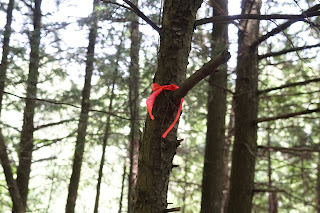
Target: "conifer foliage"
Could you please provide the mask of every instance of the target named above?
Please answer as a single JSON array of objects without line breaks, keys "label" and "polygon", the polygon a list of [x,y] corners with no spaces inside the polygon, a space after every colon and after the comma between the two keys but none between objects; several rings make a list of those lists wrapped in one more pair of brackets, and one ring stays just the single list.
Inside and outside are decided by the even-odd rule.
[{"label": "conifer foliage", "polygon": [[299,1],[281,0],[270,1],[252,0],[167,0],[163,1],[109,0],[75,1],[5,0],[0,5],[1,64],[0,69],[0,212],[53,212],[161,213],[166,212],[240,213],[263,212],[320,212],[320,110],[319,63],[320,1],[306,0]]}]

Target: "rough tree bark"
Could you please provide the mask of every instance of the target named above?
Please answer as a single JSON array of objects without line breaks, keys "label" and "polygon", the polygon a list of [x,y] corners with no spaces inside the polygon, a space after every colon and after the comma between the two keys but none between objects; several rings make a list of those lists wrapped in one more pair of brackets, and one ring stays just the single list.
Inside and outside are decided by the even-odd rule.
[{"label": "rough tree bark", "polygon": [[[224,158],[225,136],[225,126],[226,104],[226,91],[223,89],[227,87],[227,66],[221,67],[219,72],[210,75],[207,107],[208,111],[207,118],[207,125],[206,142],[203,173],[202,188],[201,213],[215,213],[221,212],[221,210],[224,186]],[[211,51],[212,56],[217,55],[228,48],[228,24],[213,24],[211,44]],[[227,13],[227,0],[216,0],[213,6],[213,16],[226,15]]]},{"label": "rough tree bark", "polygon": [[[130,54],[130,58],[131,60],[129,70],[130,75],[129,80],[129,88],[130,92],[129,97],[130,119],[130,126],[131,128],[129,142],[129,156],[130,164],[128,182],[128,213],[133,213],[134,195],[134,188],[136,184],[136,178],[138,171],[138,155],[140,135],[139,124],[139,110],[140,106],[139,89],[140,85],[139,66],[139,55],[140,43],[139,20],[137,16],[133,15],[131,20],[130,27],[130,37],[131,41]],[[132,3],[138,6],[138,0],[133,0]]]},{"label": "rough tree bark", "polygon": [[[24,107],[23,124],[21,134],[21,138],[19,148],[19,165],[17,169],[17,183],[25,210],[27,203],[28,190],[30,176],[33,147],[34,118],[36,103],[32,98],[36,98],[37,92],[37,87],[39,72],[39,67],[40,55],[39,51],[41,34],[41,0],[34,0],[33,17],[33,25],[34,29],[31,35],[30,40],[30,46],[31,50],[30,53],[29,72],[27,81],[26,102],[25,109]],[[18,208],[14,205],[13,207],[14,211]]]},{"label": "rough tree bark", "polygon": [[91,80],[94,67],[94,56],[98,25],[98,21],[96,13],[99,0],[93,0],[93,10],[91,19],[90,24],[89,39],[89,43],[87,49],[86,63],[85,78],[84,86],[82,92],[82,101],[80,117],[78,125],[77,137],[76,141],[72,172],[69,185],[68,196],[66,206],[66,213],[73,213],[75,210],[76,201],[77,197],[77,192],[79,184],[82,163],[85,145],[85,140],[88,121],[90,104]]},{"label": "rough tree bark", "polygon": [[[230,194],[228,206],[228,213],[235,213],[239,212],[244,213],[251,213],[254,184],[254,176],[257,145],[257,126],[256,122],[258,109],[258,98],[257,94],[258,76],[258,52],[257,45],[252,46],[252,42],[257,40],[259,33],[259,20],[248,20],[240,22],[243,29],[239,31],[237,68],[236,69],[237,76],[236,83],[236,89],[234,97],[235,105],[235,113],[234,146],[232,156],[232,164],[230,184]],[[260,14],[261,0],[243,0],[241,6],[242,10],[242,14]]]},{"label": "rough tree bark", "polygon": [[[142,140],[140,144],[139,161],[139,171],[136,188],[136,200],[134,208],[135,213],[157,213],[164,212],[167,207],[167,196],[169,177],[172,167],[172,161],[176,151],[177,144],[177,140],[176,136],[177,128],[173,128],[164,140],[161,136],[174,120],[174,116],[177,112],[176,107],[176,103],[171,104],[170,97],[172,97],[172,92],[164,91],[157,97],[153,110],[154,120],[147,116],[145,128]],[[189,52],[191,47],[191,40],[194,28],[194,24],[196,13],[203,0],[185,0],[187,1],[178,0],[174,1],[170,0],[164,2],[162,29],[160,35],[160,48],[158,58],[158,65],[154,80],[154,82],[160,85],[166,85],[173,84],[180,86],[185,78]]]},{"label": "rough tree bark", "polygon": [[12,15],[13,10],[14,6],[14,0],[10,0],[8,4],[7,11],[7,19],[3,36],[2,56],[0,67],[0,117],[1,119],[2,103],[3,97],[3,93],[5,86],[6,75],[8,64],[8,56],[10,48],[9,44],[10,40],[11,31]]},{"label": "rough tree bark", "polygon": [[206,64],[189,78],[185,81],[186,71],[191,44],[191,40],[194,28],[194,24],[196,13],[202,2],[199,0],[183,0],[173,1],[169,0],[164,2],[162,26],[160,34],[160,48],[158,58],[158,67],[155,75],[154,82],[162,85],[174,84],[181,87],[175,91],[162,91],[155,101],[153,108],[154,121],[148,116],[146,121],[144,134],[140,144],[139,161],[139,171],[136,188],[136,200],[134,208],[135,213],[157,213],[173,211],[174,210],[166,210],[167,206],[167,196],[169,177],[172,167],[172,161],[178,145],[177,138],[177,124],[164,139],[162,135],[174,120],[180,104],[180,99],[186,95],[191,88],[201,80],[216,70],[218,66],[226,62],[230,57],[229,53],[225,52],[214,60],[212,60]]}]

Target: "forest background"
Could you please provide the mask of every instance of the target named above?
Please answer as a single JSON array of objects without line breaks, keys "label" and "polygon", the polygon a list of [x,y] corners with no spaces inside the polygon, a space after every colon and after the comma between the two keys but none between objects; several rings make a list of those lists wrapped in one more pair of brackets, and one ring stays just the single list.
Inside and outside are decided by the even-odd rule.
[{"label": "forest background", "polygon": [[[134,135],[141,137],[147,113],[145,103],[151,91],[151,86],[157,66],[157,55],[160,41],[156,30],[132,12],[132,8],[124,2],[94,1],[42,1],[14,0],[11,34],[6,33],[8,10],[12,1],[0,2],[0,29],[3,48],[1,56],[5,55],[5,36],[10,35],[7,63],[2,60],[0,77],[1,109],[1,139],[7,148],[1,147],[1,158],[5,149],[9,158],[14,178],[18,176],[18,167],[21,155],[22,134],[33,132],[28,141],[33,141],[30,180],[28,177],[27,212],[65,212],[67,199],[70,195],[70,177],[73,176],[75,147],[79,147],[79,138],[85,138],[85,145],[77,199],[76,212],[92,212],[99,207],[99,212],[127,212],[133,181],[129,181],[136,174]],[[289,26],[259,44],[259,91],[258,132],[253,201],[252,212],[258,212],[284,212],[320,212],[320,146],[320,124],[319,113],[320,99],[319,30],[320,20],[318,16],[294,20]],[[201,207],[203,169],[207,127],[207,98],[209,79],[205,79],[189,92],[185,99],[177,137],[183,139],[174,159],[174,166],[170,179],[168,202],[180,207],[182,212],[199,212]],[[239,19],[228,20],[228,48],[232,56],[227,65],[228,84],[221,89],[227,94],[225,153],[226,177],[230,176],[234,121],[233,98],[235,94]],[[211,36],[212,24],[197,24],[194,32],[188,67],[188,77],[209,60],[212,55]],[[284,1],[262,1],[261,14],[300,14],[320,3],[316,0],[301,1],[288,0]],[[161,27],[163,1],[148,1],[138,2],[133,1],[152,22]],[[13,205],[7,178],[1,166],[0,173],[0,212],[10,212]],[[259,35],[264,35],[289,20],[268,18],[260,21]],[[197,13],[197,20],[212,16],[212,11],[220,11],[212,1],[205,1]],[[134,39],[138,39],[138,77],[133,75],[133,48]],[[239,1],[229,1],[229,15],[241,14]],[[31,110],[25,106],[34,104],[31,130],[27,128],[25,115]],[[92,66],[89,96],[85,97],[85,81]],[[37,77],[29,75],[38,53]],[[83,132],[78,124],[83,120],[87,112],[88,126]],[[37,25],[35,21],[37,6],[41,14],[41,24]],[[40,33],[38,49],[34,52],[36,45],[36,25]],[[224,195],[228,194],[229,178],[225,178]],[[134,30],[138,19],[139,25],[136,38],[132,37]],[[90,44],[94,46],[94,51],[90,55]],[[97,188],[99,188],[100,197],[97,202]],[[4,63],[7,67],[4,73]]]}]

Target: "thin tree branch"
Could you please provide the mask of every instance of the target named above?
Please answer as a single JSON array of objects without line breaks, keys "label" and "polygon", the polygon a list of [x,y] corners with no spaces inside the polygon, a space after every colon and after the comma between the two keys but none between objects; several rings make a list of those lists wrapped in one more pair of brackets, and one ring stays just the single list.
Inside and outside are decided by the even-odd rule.
[{"label": "thin tree branch", "polygon": [[21,133],[21,130],[18,128],[10,125],[2,122],[1,120],[0,123],[0,124],[4,126],[12,129],[18,132],[19,133]]},{"label": "thin tree branch", "polygon": [[[73,107],[78,109],[82,109],[81,106],[79,106],[72,104],[64,102],[57,101],[45,99],[35,98],[30,98],[24,97],[8,92],[4,91],[0,91],[1,92],[5,93],[5,94],[9,95],[22,99],[26,100],[29,99],[43,102],[50,103],[56,105],[64,105]],[[125,117],[114,114],[114,113],[101,110],[87,109],[86,109],[87,111],[92,112],[96,112],[106,114],[125,120],[130,120],[130,119]]]},{"label": "thin tree branch", "polygon": [[32,11],[34,11],[34,9],[32,5],[28,3],[24,0],[21,0],[25,5],[26,6]]},{"label": "thin tree branch", "polygon": [[294,47],[296,48],[285,49],[281,51],[268,53],[263,55],[259,55],[258,58],[259,60],[269,57],[273,57],[278,56],[292,52],[300,51],[302,50],[309,49],[317,47],[320,47],[320,42],[319,44],[303,46],[304,47]]},{"label": "thin tree branch", "polygon": [[318,82],[320,81],[320,77],[312,79],[310,79],[305,81],[290,83],[277,87],[267,89],[258,91],[259,96],[261,94],[267,93],[271,91],[282,89],[290,87],[293,87],[303,85],[314,82]]},{"label": "thin tree branch", "polygon": [[234,95],[236,93],[232,91],[232,90],[217,84],[217,83],[212,82],[208,81],[207,81],[210,85],[223,90],[230,93],[230,94]]},{"label": "thin tree branch", "polygon": [[100,0],[103,2],[107,4],[109,3],[112,4],[116,5],[120,7],[124,8],[133,12],[136,12],[130,7],[128,7],[122,4],[112,1],[104,0]]},{"label": "thin tree branch", "polygon": [[[74,134],[78,131],[74,131],[68,135],[64,137],[53,139],[49,139],[41,140],[41,142],[38,142],[33,149],[33,151],[35,151],[44,147],[51,146],[51,145],[56,143],[64,139],[69,138],[74,136]],[[49,142],[50,140],[50,143],[46,143],[44,142]]]},{"label": "thin tree branch", "polygon": [[31,163],[37,163],[45,161],[50,161],[55,160],[58,158],[56,156],[52,156],[52,157],[43,158],[36,160],[35,160]]},{"label": "thin tree branch", "polygon": [[280,189],[278,189],[270,188],[266,189],[257,188],[253,190],[255,194],[256,193],[262,193],[269,192],[267,193],[271,192],[275,193],[276,192],[286,192],[284,190]]},{"label": "thin tree branch", "polygon": [[181,209],[181,207],[175,207],[177,208],[172,208],[164,210],[163,213],[174,212],[180,211]]},{"label": "thin tree branch", "polygon": [[125,2],[130,6],[137,15],[145,21],[154,29],[160,34],[161,30],[156,24],[141,12],[141,9],[140,11],[138,7],[128,0],[122,0]]},{"label": "thin tree branch", "polygon": [[320,152],[320,149],[312,148],[294,148],[296,147],[290,148],[281,147],[265,146],[259,146],[256,148],[260,149],[264,149],[268,151],[277,151],[284,152],[284,153],[293,151],[298,152]]},{"label": "thin tree branch", "polygon": [[292,113],[284,114],[272,117],[258,118],[256,121],[256,123],[260,123],[263,122],[276,120],[281,119],[286,119],[292,117],[294,117],[300,115],[308,114],[316,112],[320,112],[320,107],[312,110],[307,109],[309,110],[307,110],[301,111]]},{"label": "thin tree branch", "polygon": [[225,51],[221,53],[221,54],[204,65],[197,71],[188,78],[182,84],[173,94],[173,102],[179,102],[181,98],[185,97],[190,90],[199,82],[209,75],[216,71],[219,66],[227,62],[231,57],[230,53],[227,51]]},{"label": "thin tree branch", "polygon": [[[286,22],[280,25],[279,25],[275,28],[269,32],[259,38],[251,44],[251,48],[252,48],[262,43],[262,42],[275,35],[286,29],[298,20],[290,20]],[[310,8],[301,14],[302,17],[303,15],[304,19],[308,13],[310,14],[314,12],[320,12],[316,10],[319,10],[320,8],[320,4],[318,4]]]},{"label": "thin tree branch", "polygon": [[197,26],[209,23],[232,22],[230,21],[245,19],[267,20],[283,19],[290,20],[294,22],[299,21],[305,21],[306,17],[309,17],[320,16],[320,11],[310,11],[312,12],[307,12],[304,14],[298,14],[294,15],[290,14],[272,14],[268,15],[248,14],[241,15],[221,16],[216,16],[208,18],[205,18],[198,20],[195,21],[195,26]]},{"label": "thin tree branch", "polygon": [[67,119],[56,122],[46,124],[42,125],[40,125],[34,128],[34,131],[38,131],[37,130],[45,128],[54,126],[69,122],[71,122],[77,120],[73,118],[71,119]]}]

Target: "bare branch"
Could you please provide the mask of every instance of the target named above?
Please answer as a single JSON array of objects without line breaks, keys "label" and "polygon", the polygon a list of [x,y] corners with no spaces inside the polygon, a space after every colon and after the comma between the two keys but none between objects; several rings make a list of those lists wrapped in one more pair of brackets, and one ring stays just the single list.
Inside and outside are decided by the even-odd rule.
[{"label": "bare branch", "polygon": [[[281,32],[286,29],[298,20],[290,20],[286,22],[280,25],[279,25],[275,28],[269,32],[259,38],[251,44],[251,48],[252,48],[260,44],[264,41],[273,36]],[[320,12],[316,10],[319,10],[320,8],[320,4],[318,4],[310,8],[301,14],[305,19],[306,17],[306,15],[309,14],[313,14],[313,12]]]},{"label": "bare branch", "polygon": [[309,17],[320,16],[320,11],[310,11],[312,12],[307,12],[304,14],[298,14],[294,15],[290,14],[272,14],[268,15],[250,14],[239,15],[223,16],[216,16],[208,18],[201,19],[195,21],[195,26],[197,26],[209,23],[213,23],[230,22],[236,20],[246,19],[267,20],[271,20],[282,19],[291,20],[292,23],[299,21],[305,21],[306,17]]},{"label": "bare branch", "polygon": [[281,189],[271,188],[264,189],[258,188],[257,188],[253,190],[255,194],[256,193],[262,193],[269,192],[267,193],[273,192],[274,193],[279,192],[283,192],[285,191]]},{"label": "bare branch", "polygon": [[24,4],[26,6],[32,11],[34,11],[34,9],[32,5],[28,3],[24,0],[21,0]]},{"label": "bare branch", "polygon": [[285,49],[281,51],[268,53],[263,55],[259,55],[258,58],[259,60],[269,57],[271,57],[283,55],[291,52],[295,52],[303,50],[308,49],[319,47],[320,47],[320,42],[319,44],[303,46],[304,47],[296,47],[288,49]]},{"label": "bare branch", "polygon": [[221,54],[204,65],[187,79],[183,82],[181,86],[174,92],[173,97],[173,101],[175,102],[179,102],[181,98],[185,97],[190,90],[199,82],[209,75],[216,71],[219,66],[225,63],[229,60],[231,56],[229,52],[225,51],[221,53]]},{"label": "bare branch", "polygon": [[139,10],[139,8],[131,2],[127,0],[122,0],[125,2],[130,6],[137,15],[145,21],[154,29],[160,34],[161,30],[157,25],[153,22]]},{"label": "bare branch", "polygon": [[133,12],[135,11],[131,8],[119,3],[112,1],[104,0],[100,0],[103,2],[107,4],[109,4],[107,3],[113,4],[126,9],[132,11]]},{"label": "bare branch", "polygon": [[229,89],[218,84],[214,82],[207,81],[210,85],[223,90],[233,95],[236,93],[230,89]]},{"label": "bare branch", "polygon": [[181,208],[179,207],[175,207],[177,208],[172,208],[164,210],[163,212],[167,213],[168,212],[176,212],[181,210]]},{"label": "bare branch", "polygon": [[307,109],[309,110],[307,110],[301,111],[292,113],[284,114],[272,117],[259,118],[256,120],[256,124],[257,123],[263,122],[276,120],[281,119],[286,119],[292,117],[294,117],[300,115],[308,114],[316,112],[320,112],[320,107],[312,110]]},{"label": "bare branch", "polygon": [[46,161],[56,160],[58,158],[55,156],[50,156],[52,157],[43,158],[36,160],[33,161],[33,163],[37,163],[41,162]]},{"label": "bare branch", "polygon": [[[56,105],[61,105],[70,106],[79,109],[81,109],[81,106],[79,106],[72,104],[64,102],[57,101],[45,99],[35,98],[30,98],[24,97],[8,92],[4,91],[0,91],[4,93],[21,99],[27,100],[27,99],[39,101],[49,103]],[[125,120],[131,120],[128,118],[124,117],[114,114],[114,113],[101,110],[88,109],[84,109],[91,112],[96,112],[106,114]]]},{"label": "bare branch", "polygon": [[259,149],[264,149],[268,151],[278,151],[286,153],[287,152],[293,152],[291,151],[300,152],[320,152],[320,149],[312,148],[299,148],[295,147],[291,148],[280,147],[264,146],[258,146]]},{"label": "bare branch", "polygon": [[[35,146],[33,150],[34,151],[35,151],[44,147],[51,146],[51,145],[63,140],[64,139],[69,138],[74,136],[74,134],[78,131],[74,131],[72,132],[68,135],[64,137],[53,139],[49,139],[41,140],[41,142],[38,142]],[[49,142],[50,140],[50,143],[46,143],[44,142]]]},{"label": "bare branch", "polygon": [[54,126],[69,122],[71,122],[77,120],[73,118],[71,119],[67,119],[56,122],[46,124],[42,125],[40,125],[34,128],[34,131],[38,131],[37,130],[45,128]]},{"label": "bare branch", "polygon": [[261,94],[267,93],[271,91],[282,89],[290,87],[293,87],[303,85],[314,82],[318,82],[320,81],[320,77],[312,79],[310,79],[305,81],[299,82],[290,83],[277,87],[267,89],[258,91],[259,96]]}]

